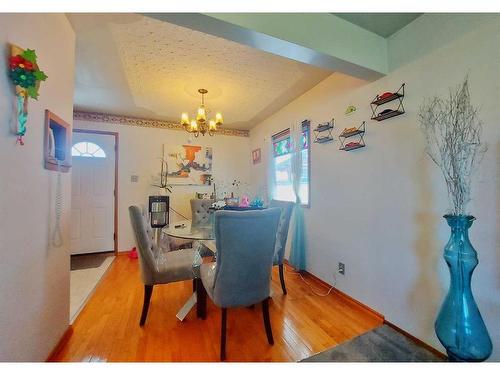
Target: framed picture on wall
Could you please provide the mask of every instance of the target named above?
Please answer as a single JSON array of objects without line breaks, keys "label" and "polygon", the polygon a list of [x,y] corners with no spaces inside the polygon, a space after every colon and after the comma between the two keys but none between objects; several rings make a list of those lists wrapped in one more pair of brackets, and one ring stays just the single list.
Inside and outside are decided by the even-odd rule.
[{"label": "framed picture on wall", "polygon": [[259,164],[261,161],[261,149],[259,148],[252,151],[252,156],[253,164]]},{"label": "framed picture on wall", "polygon": [[168,174],[168,180],[170,185],[211,185],[212,179],[212,165],[213,155],[211,147],[192,145],[164,145],[164,159],[167,163],[169,169]]}]

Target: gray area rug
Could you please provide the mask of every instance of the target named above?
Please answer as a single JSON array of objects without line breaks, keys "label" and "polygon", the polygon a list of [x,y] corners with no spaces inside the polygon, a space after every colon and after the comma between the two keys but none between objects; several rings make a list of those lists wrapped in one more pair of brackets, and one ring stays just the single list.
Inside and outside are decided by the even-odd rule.
[{"label": "gray area rug", "polygon": [[79,270],[92,268],[96,268],[100,267],[106,258],[110,256],[114,255],[113,252],[108,252],[104,253],[89,254],[75,255],[71,255],[71,270]]},{"label": "gray area rug", "polygon": [[386,325],[384,325],[375,329],[342,344],[302,360],[301,362],[440,362],[444,360],[427,349],[417,344],[402,334]]}]

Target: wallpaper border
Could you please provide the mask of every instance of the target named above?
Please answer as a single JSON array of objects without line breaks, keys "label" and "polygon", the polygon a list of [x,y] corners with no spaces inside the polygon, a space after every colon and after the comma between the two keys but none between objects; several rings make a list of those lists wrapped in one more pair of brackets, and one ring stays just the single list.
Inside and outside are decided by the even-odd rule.
[{"label": "wallpaper border", "polygon": [[[132,126],[173,130],[185,131],[183,127],[178,123],[161,120],[145,119],[133,117],[96,112],[78,111],[73,111],[73,119],[78,120],[98,122],[109,123]],[[249,137],[249,130],[234,129],[222,127],[217,133],[219,135]]]}]

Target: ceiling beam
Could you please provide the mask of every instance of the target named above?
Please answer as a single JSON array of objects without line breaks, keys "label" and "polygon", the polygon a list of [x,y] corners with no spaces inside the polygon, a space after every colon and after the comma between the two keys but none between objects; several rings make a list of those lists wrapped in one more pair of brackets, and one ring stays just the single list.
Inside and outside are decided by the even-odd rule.
[{"label": "ceiling beam", "polygon": [[160,20],[216,36],[304,63],[339,72],[370,81],[375,80],[388,73],[387,50],[387,43],[386,39],[331,14],[325,13],[214,13],[207,14],[190,13],[148,13],[147,16]]}]

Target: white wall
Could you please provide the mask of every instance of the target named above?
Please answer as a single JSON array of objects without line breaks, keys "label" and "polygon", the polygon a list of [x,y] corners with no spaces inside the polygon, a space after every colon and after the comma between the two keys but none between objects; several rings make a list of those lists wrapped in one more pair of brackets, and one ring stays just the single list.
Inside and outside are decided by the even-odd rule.
[{"label": "white wall", "polygon": [[[55,347],[69,324],[69,239],[70,173],[63,174],[63,207],[62,224],[63,244],[60,248],[52,246],[49,239],[53,219],[56,173],[43,169],[43,156],[44,110],[48,109],[72,124],[75,37],[73,31],[64,14],[0,14],[0,154],[0,361],[43,361]],[[30,100],[25,146],[16,145],[16,137],[10,130],[16,119],[14,90],[7,75],[6,57],[11,54],[6,43],[13,43],[25,48],[36,49],[40,68],[48,75],[47,81],[41,84],[39,101]]]},{"label": "white wall", "polygon": [[[448,87],[458,85],[469,72],[472,101],[481,107],[480,116],[484,123],[483,135],[489,147],[473,185],[473,201],[468,209],[478,218],[470,232],[471,240],[478,252],[480,262],[473,277],[473,291],[494,343],[494,350],[491,360],[500,360],[500,232],[499,228],[500,194],[500,77],[497,70],[500,57],[500,22],[498,18],[484,23],[473,32],[465,33],[449,43],[440,44],[440,48],[394,71],[387,76],[370,84],[336,73],[251,130],[251,149],[261,147],[266,161],[269,136],[304,118],[310,118],[313,125],[336,117],[335,137],[346,127],[358,126],[362,120],[367,120],[366,148],[350,152],[339,151],[339,142],[312,145],[311,160],[311,208],[305,211],[308,250],[307,270],[385,315],[387,319],[419,338],[442,350],[434,332],[433,324],[449,282],[448,272],[441,252],[449,236],[449,229],[442,217],[448,207],[444,182],[438,170],[425,154],[423,137],[418,128],[417,111],[424,97],[447,94]],[[396,89],[406,81],[405,114],[380,123],[371,120],[370,102],[376,94]],[[266,183],[266,166],[264,162],[252,168],[251,179],[257,186]],[[339,260],[346,264],[346,276],[334,275]],[[346,107],[352,104],[359,109],[350,117],[343,115]]]},{"label": "white wall", "polygon": [[[160,162],[158,158],[162,156],[162,144],[169,144],[176,145],[189,143],[199,145],[213,147],[213,174],[215,181],[223,180],[230,182],[236,179],[249,184],[249,178],[251,158],[248,137],[241,137],[220,135],[195,138],[184,131],[149,128],[107,123],[75,120],[74,128],[111,131],[119,133],[119,148],[118,187],[119,191],[118,200],[119,220],[118,251],[127,251],[136,246],[129,218],[128,207],[132,205],[138,205],[147,208],[148,195],[165,194],[162,190],[151,186],[152,177],[160,172]],[[212,192],[213,187],[205,186],[174,186],[170,199],[170,204],[172,208],[189,218],[191,218],[190,199],[195,197],[195,192]],[[136,183],[131,182],[131,175],[138,175],[140,180]],[[174,214],[170,221],[183,220]]]}]

